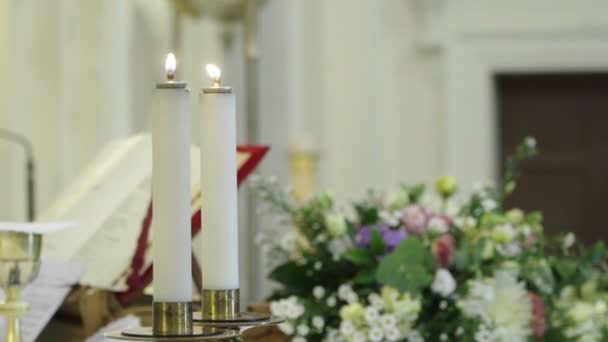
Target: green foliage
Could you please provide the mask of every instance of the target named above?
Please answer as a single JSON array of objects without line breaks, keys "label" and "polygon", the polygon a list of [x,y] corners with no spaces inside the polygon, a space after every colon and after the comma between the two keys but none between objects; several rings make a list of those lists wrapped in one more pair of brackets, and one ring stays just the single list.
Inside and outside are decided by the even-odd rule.
[{"label": "green foliage", "polygon": [[395,288],[400,291],[409,293],[416,297],[420,293],[422,289],[430,284],[433,278],[432,270],[434,261],[433,256],[418,238],[411,237],[399,245],[392,254],[383,259],[378,268],[376,276],[379,283]]}]

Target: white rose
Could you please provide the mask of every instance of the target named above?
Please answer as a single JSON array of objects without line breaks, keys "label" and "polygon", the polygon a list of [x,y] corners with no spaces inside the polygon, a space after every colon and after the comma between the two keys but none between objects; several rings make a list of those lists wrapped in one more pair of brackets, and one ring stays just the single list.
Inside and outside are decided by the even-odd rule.
[{"label": "white rose", "polygon": [[448,270],[444,269],[438,269],[435,274],[435,278],[431,286],[432,291],[444,297],[446,297],[453,293],[456,288],[456,281]]},{"label": "white rose", "polygon": [[337,237],[341,236],[345,234],[347,229],[346,219],[341,215],[333,213],[334,214],[326,214],[324,218],[325,224],[328,231],[332,236]]}]

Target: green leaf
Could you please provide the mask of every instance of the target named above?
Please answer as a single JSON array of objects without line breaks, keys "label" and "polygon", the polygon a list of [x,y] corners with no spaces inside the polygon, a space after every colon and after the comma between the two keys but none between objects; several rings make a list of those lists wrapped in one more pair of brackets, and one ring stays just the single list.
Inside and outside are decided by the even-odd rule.
[{"label": "green leaf", "polygon": [[380,233],[375,229],[371,231],[371,236],[370,249],[372,254],[377,255],[382,254],[386,251],[386,246],[384,241]]},{"label": "green leaf", "polygon": [[402,292],[408,292],[414,296],[418,295],[423,288],[427,286],[432,282],[433,276],[432,272],[433,258],[432,254],[426,249],[418,238],[414,237],[410,237],[399,245],[392,254],[383,259],[379,266],[376,275],[376,279],[381,283],[393,287]]},{"label": "green leaf", "polygon": [[372,206],[367,206],[363,204],[354,205],[362,225],[368,225],[375,224],[379,221],[379,216],[378,209]]},{"label": "green leaf", "polygon": [[359,266],[372,264],[374,260],[373,256],[366,250],[362,249],[353,249],[348,251],[343,254],[343,258],[344,258],[354,264]]},{"label": "green leaf", "polygon": [[525,220],[526,220],[527,223],[532,224],[542,224],[543,219],[543,215],[542,212],[537,211],[533,211],[533,212],[528,213]]},{"label": "green leaf", "polygon": [[311,279],[306,275],[306,271],[305,267],[299,265],[293,262],[288,262],[277,267],[269,274],[269,278],[279,283],[288,288],[297,289],[304,289],[310,286]]},{"label": "green leaf", "polygon": [[407,191],[409,195],[410,202],[415,203],[417,203],[425,192],[425,185],[423,184],[417,184],[419,185],[415,185],[408,188]]},{"label": "green leaf", "polygon": [[353,278],[353,282],[356,284],[366,285],[375,283],[376,279],[375,274],[375,268],[367,268],[358,272],[356,276]]},{"label": "green leaf", "polygon": [[591,258],[593,263],[596,264],[600,262],[605,258],[606,254],[606,249],[605,245],[603,241],[599,241],[593,246],[591,254]]},{"label": "green leaf", "polygon": [[560,277],[563,282],[572,282],[573,278],[576,273],[578,265],[577,262],[569,260],[562,260],[559,264],[555,271],[559,274]]}]

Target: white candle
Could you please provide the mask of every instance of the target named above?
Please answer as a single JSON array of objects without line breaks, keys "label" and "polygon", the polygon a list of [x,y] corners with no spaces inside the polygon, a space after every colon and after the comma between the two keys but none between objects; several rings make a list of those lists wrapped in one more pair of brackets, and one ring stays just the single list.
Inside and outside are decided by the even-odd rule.
[{"label": "white candle", "polygon": [[199,96],[199,102],[201,118],[201,149],[202,233],[202,258],[203,288],[217,290],[239,289],[238,243],[237,182],[236,151],[236,114],[235,97],[230,87],[221,87],[220,80],[220,70],[216,66],[208,65],[207,71],[214,81],[213,87],[203,89]]},{"label": "white candle", "polygon": [[174,55],[170,53],[166,60],[167,82],[158,83],[154,92],[154,105],[152,113],[153,165],[153,240],[152,244],[153,254],[153,282],[155,302],[192,302],[191,243],[191,232],[190,219],[191,215],[190,172],[190,108],[189,91],[186,87],[186,83],[173,81],[176,64]]}]

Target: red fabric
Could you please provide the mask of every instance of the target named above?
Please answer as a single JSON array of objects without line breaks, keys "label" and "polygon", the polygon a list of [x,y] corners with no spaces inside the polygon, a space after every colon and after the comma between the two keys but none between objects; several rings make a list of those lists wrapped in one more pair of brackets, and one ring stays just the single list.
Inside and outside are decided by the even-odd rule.
[{"label": "red fabric", "polygon": [[[127,284],[128,288],[125,292],[116,293],[116,298],[122,303],[127,302],[139,294],[152,281],[153,275],[153,265],[151,265],[141,272],[144,266],[145,260],[145,254],[148,247],[148,239],[153,216],[152,203],[150,202],[145,216],[142,221],[140,236],[138,237],[136,249],[132,260],[130,272],[127,278]],[[248,153],[249,157],[243,165],[239,168],[237,178],[237,184],[240,185],[258,165],[269,150],[269,146],[251,145],[246,146],[237,146],[237,152],[242,153]],[[191,229],[193,237],[201,230],[201,211],[199,210],[193,214],[191,221]]]}]

